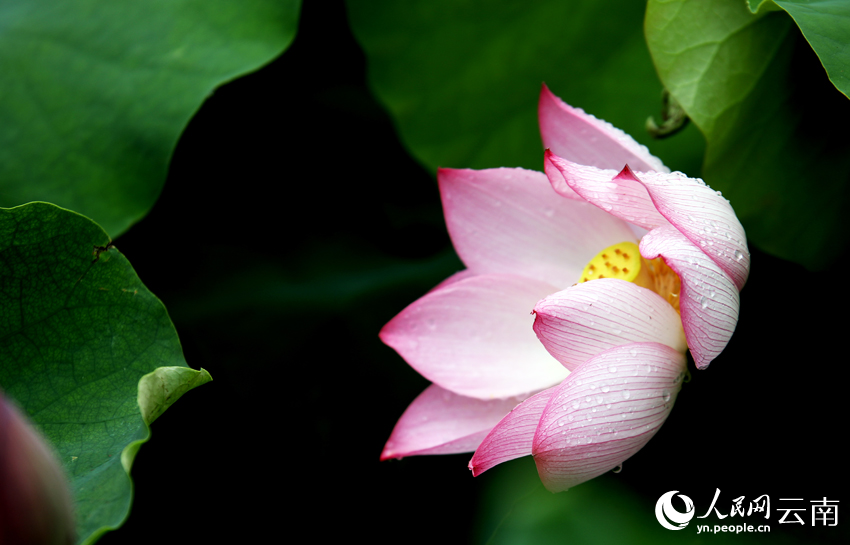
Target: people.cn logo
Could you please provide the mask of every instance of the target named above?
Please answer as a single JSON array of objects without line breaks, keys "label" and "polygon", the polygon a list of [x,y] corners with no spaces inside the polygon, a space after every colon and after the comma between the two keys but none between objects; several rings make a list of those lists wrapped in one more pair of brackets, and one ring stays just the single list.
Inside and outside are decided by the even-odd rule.
[{"label": "people.cn logo", "polygon": [[683,513],[678,511],[673,507],[672,502],[673,496],[679,491],[671,491],[662,495],[656,503],[655,512],[658,522],[665,528],[669,530],[680,530],[686,527],[695,514],[694,504],[690,498],[681,494],[677,495],[684,503],[686,511]]}]

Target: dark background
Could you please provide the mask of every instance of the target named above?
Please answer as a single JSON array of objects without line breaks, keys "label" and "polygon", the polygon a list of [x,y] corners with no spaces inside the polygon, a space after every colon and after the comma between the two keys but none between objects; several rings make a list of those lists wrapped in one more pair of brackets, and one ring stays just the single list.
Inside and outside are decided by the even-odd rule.
[{"label": "dark background", "polygon": [[[389,118],[367,88],[365,58],[349,31],[342,1],[305,2],[297,39],[283,56],[258,72],[223,86],[203,106],[179,142],[162,196],[148,217],[115,241],[145,283],[168,307],[191,367],[208,369],[215,381],[188,394],[152,426],[152,436],[134,463],[135,501],[125,527],[103,537],[101,543],[256,542],[272,541],[407,543],[486,541],[506,513],[482,513],[487,493],[507,470],[496,468],[474,480],[466,467],[469,455],[438,456],[379,462],[378,456],[399,415],[428,384],[376,336],[384,322],[461,266],[450,247],[433,172],[425,171],[403,150]],[[638,496],[648,526],[657,526],[652,514],[657,497],[669,490],[682,490],[703,510],[718,487],[726,510],[735,496],[769,494],[776,510],[780,497],[845,499],[846,331],[847,294],[841,284],[850,263],[844,252],[827,271],[812,272],[752,249],[752,272],[742,295],[741,319],[730,345],[706,372],[694,370],[661,432],[617,474],[601,478],[624,485]],[[840,507],[838,529],[795,528],[777,525],[780,512],[770,513],[774,533],[763,542],[847,542]],[[702,542],[723,542],[723,536],[706,536]],[[565,533],[558,543],[580,543]],[[697,542],[692,531],[681,542]],[[605,512],[605,504],[584,507]]]}]

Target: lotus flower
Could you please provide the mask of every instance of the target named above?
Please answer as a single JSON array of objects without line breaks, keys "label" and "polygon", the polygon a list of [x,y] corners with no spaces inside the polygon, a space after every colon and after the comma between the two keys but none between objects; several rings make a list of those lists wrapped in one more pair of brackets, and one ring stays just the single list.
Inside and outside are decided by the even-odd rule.
[{"label": "lotus flower", "polygon": [[698,368],[703,369],[726,347],[737,322],[740,294],[750,267],[744,231],[727,200],[704,183],[670,171],[642,145],[609,124],[563,103],[544,86],[539,103],[539,120],[545,148],[545,174],[521,169],[462,170],[440,169],[438,179],[447,225],[454,247],[467,269],[454,275],[402,311],[382,329],[380,337],[432,384],[410,405],[396,425],[380,458],[476,451],[469,465],[475,476],[503,461],[533,453],[542,482],[552,491],[561,491],[615,468],[642,447],[662,425],[672,407],[686,371],[686,352],[689,347]]}]

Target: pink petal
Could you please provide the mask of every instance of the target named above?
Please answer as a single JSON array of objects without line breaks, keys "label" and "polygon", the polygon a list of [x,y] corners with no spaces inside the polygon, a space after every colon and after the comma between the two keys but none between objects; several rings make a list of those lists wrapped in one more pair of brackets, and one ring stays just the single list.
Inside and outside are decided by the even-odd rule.
[{"label": "pink petal", "polygon": [[533,442],[533,454],[541,480],[549,491],[560,492],[617,467],[644,446],[665,421],[674,403],[686,370],[686,355],[667,346],[655,343],[636,343],[613,348],[596,356],[582,365],[557,387],[542,415]]},{"label": "pink petal", "polygon": [[406,308],[383,328],[380,334],[381,339],[396,350],[417,371],[432,382],[461,395],[483,399],[502,398],[519,395],[549,387],[562,381],[567,372],[540,344],[533,332],[531,311],[537,301],[558,289],[546,283],[514,275],[481,275],[464,279],[427,294]]},{"label": "pink petal", "polygon": [[550,353],[571,371],[590,358],[613,347],[636,342],[655,342],[663,344],[683,353],[688,350],[680,316],[667,301],[652,291],[622,280],[604,278],[583,283],[551,295],[538,302],[534,310],[536,314],[534,329],[539,339]]},{"label": "pink petal", "polygon": [[473,476],[477,476],[496,465],[513,459],[531,454],[534,435],[543,411],[557,387],[553,387],[534,395],[517,406],[500,421],[489,433],[477,449],[469,464],[469,469],[473,471]]},{"label": "pink petal", "polygon": [[447,278],[431,289],[428,293],[439,290],[440,289],[456,282],[476,275],[475,273],[467,269],[456,272]]},{"label": "pink petal", "polygon": [[544,171],[553,189],[560,195],[564,197],[579,201],[584,201],[584,198],[569,187],[565,178],[561,172],[550,159],[551,153],[544,153]]},{"label": "pink petal", "polygon": [[750,264],[750,256],[746,243],[746,236],[743,228],[728,200],[710,188],[701,180],[689,178],[678,172],[667,174],[653,172],[641,173],[637,175],[631,172],[623,172],[623,179],[629,179],[642,184],[646,189],[659,213],[663,216],[725,271],[734,281],[739,290],[743,287],[748,276]]},{"label": "pink petal", "polygon": [[[648,229],[669,223],[656,209],[646,189],[640,181],[623,176],[616,170],[605,170],[572,162],[558,156],[547,150],[544,155],[545,159],[554,166],[549,172],[560,172],[562,178],[569,186],[584,199],[614,216]],[[549,177],[552,185],[562,183],[558,176],[554,175]]]},{"label": "pink petal", "polygon": [[476,274],[500,273],[527,276],[562,288],[577,282],[585,265],[602,248],[634,238],[626,224],[583,202],[560,198],[553,190],[544,174],[527,170],[500,168],[480,171],[441,169],[438,176],[447,225],[455,248],[463,261]]},{"label": "pink petal", "polygon": [[523,399],[522,397],[494,400],[481,400],[458,395],[435,385],[431,385],[411,403],[397,423],[381,455],[381,460],[415,455],[460,453],[474,451],[490,430]]},{"label": "pink petal", "polygon": [[570,107],[553,94],[544,83],[541,92],[538,109],[539,122],[544,148],[550,149],[557,155],[579,164],[593,166],[603,169],[615,169],[619,171],[626,164],[639,171],[655,171],[670,172],[660,160],[650,154],[646,147],[639,144],[624,132],[578,108]]},{"label": "pink petal", "polygon": [[640,246],[641,253],[647,260],[663,256],[666,263],[680,277],[682,288],[680,299],[680,311],[686,337],[697,368],[703,369],[722,352],[732,335],[738,321],[740,302],[739,293],[734,283],[718,265],[673,226],[664,226],[654,230],[643,237]]}]

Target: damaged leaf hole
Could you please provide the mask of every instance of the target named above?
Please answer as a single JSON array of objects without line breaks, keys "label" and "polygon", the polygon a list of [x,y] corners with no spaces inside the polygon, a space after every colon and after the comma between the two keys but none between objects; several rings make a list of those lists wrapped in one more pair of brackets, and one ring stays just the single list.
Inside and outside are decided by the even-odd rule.
[{"label": "damaged leaf hole", "polygon": [[102,253],[111,249],[116,248],[111,242],[105,246],[94,246],[92,254],[94,257],[92,263],[98,262],[100,256]]}]

